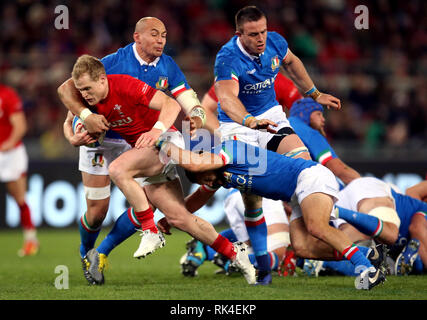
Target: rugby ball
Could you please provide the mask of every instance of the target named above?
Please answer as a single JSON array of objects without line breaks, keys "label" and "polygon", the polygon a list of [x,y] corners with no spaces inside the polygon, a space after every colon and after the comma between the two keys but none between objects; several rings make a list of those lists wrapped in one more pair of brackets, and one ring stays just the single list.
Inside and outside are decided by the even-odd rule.
[{"label": "rugby ball", "polygon": [[[82,127],[82,131],[86,131],[83,121],[77,116],[74,116],[72,124],[73,132],[74,133],[76,132],[78,128]],[[103,132],[100,136],[98,140],[98,141],[85,145],[88,147],[93,148],[97,147],[101,145],[105,136],[105,132]]]}]

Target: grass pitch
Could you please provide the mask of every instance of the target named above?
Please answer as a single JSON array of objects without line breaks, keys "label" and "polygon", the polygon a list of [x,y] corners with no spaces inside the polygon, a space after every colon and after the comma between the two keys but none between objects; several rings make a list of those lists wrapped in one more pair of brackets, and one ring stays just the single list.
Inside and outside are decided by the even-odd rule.
[{"label": "grass pitch", "polygon": [[[138,260],[131,257],[139,244],[139,237],[134,235],[111,252],[109,259],[109,267],[105,273],[105,286],[89,286],[83,276],[78,252],[79,242],[79,234],[77,229],[39,229],[38,234],[42,249],[37,256],[20,258],[16,254],[22,243],[22,234],[20,230],[3,230],[0,234],[0,300],[253,300],[427,300],[427,275],[402,277],[388,276],[386,283],[370,291],[359,291],[354,288],[354,278],[335,276],[310,278],[300,274],[296,277],[274,277],[272,286],[249,286],[241,275],[228,276],[213,274],[217,267],[208,261],[199,270],[199,275],[194,278],[187,278],[181,275],[178,261],[185,251],[185,244],[190,236],[173,228],[172,236],[166,236],[166,246],[144,259]],[[64,270],[68,270],[68,288],[59,289],[54,285],[58,276],[65,276]],[[110,227],[100,233],[97,244],[103,239]],[[65,281],[56,281],[64,286]]]}]

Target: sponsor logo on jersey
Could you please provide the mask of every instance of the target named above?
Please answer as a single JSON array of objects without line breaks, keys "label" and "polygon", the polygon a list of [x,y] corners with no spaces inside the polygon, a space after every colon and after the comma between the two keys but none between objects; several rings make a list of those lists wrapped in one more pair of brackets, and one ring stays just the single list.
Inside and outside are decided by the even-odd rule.
[{"label": "sponsor logo on jersey", "polygon": [[133,120],[132,118],[128,116],[128,117],[114,121],[113,121],[110,123],[111,127],[116,127],[126,125],[132,122],[133,122]]},{"label": "sponsor logo on jersey", "polygon": [[275,77],[273,77],[265,80],[264,81],[252,84],[250,83],[244,85],[243,88],[242,93],[245,94],[255,94],[260,93],[263,89],[270,88],[273,86],[274,86]]}]

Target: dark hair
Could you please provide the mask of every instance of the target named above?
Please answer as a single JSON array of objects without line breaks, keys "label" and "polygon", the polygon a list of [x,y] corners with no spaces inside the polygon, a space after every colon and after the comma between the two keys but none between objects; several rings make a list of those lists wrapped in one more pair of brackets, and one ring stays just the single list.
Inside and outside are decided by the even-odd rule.
[{"label": "dark hair", "polygon": [[184,170],[186,176],[188,180],[192,183],[197,183],[196,176],[195,172],[190,171],[188,170]]},{"label": "dark hair", "polygon": [[261,18],[266,17],[264,13],[259,9],[255,6],[246,6],[238,11],[235,16],[235,21],[236,29],[241,32],[243,24],[246,22],[259,21]]}]

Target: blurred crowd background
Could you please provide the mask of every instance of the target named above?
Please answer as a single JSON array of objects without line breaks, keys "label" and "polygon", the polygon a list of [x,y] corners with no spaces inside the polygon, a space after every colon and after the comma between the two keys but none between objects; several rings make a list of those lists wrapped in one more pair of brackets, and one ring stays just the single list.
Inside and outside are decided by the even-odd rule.
[{"label": "blurred crowd background", "polygon": [[[31,158],[52,159],[75,157],[78,152],[63,138],[62,127],[66,111],[56,95],[56,88],[69,77],[75,58],[84,53],[102,57],[131,42],[135,24],[142,16],[156,16],[165,23],[168,33],[165,53],[172,56],[184,72],[188,81],[201,98],[213,82],[213,65],[217,51],[234,33],[234,15],[240,7],[255,3],[267,14],[269,30],[278,31],[287,39],[291,50],[301,58],[318,88],[341,98],[343,106],[342,111],[326,111],[328,138],[343,159],[354,157],[375,158],[407,158],[426,157],[427,149],[427,0],[380,0],[376,1],[330,0],[295,1],[287,0],[242,1],[232,0],[90,1],[86,0],[58,1],[1,0],[0,5],[0,81],[15,88],[23,100],[29,127],[25,142]],[[354,23],[357,15],[354,10],[360,3],[369,9],[369,30],[356,30]],[[64,4],[69,10],[69,29],[55,29],[55,8]]]}]

